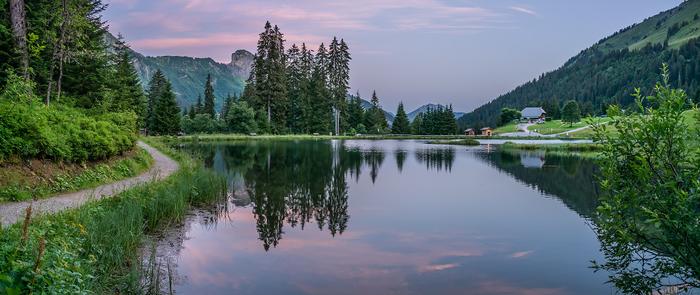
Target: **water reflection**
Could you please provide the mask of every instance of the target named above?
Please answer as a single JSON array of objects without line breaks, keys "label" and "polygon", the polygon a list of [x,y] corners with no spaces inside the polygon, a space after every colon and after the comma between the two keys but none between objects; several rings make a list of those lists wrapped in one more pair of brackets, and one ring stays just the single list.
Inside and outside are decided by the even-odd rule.
[{"label": "water reflection", "polygon": [[435,170],[440,171],[444,170],[450,172],[455,159],[455,149],[451,147],[444,148],[440,147],[441,148],[434,148],[420,149],[416,151],[416,158],[419,162],[424,164],[428,170]]},{"label": "water reflection", "polygon": [[554,197],[561,200],[567,206],[587,219],[592,217],[598,205],[598,197],[600,193],[600,188],[595,179],[598,171],[594,161],[573,155],[567,156],[547,154],[537,151],[498,151],[489,153],[478,153],[477,157],[539,191],[544,195]]},{"label": "water reflection", "polygon": [[236,206],[229,222],[212,231],[197,224],[188,233],[177,269],[190,280],[178,287],[178,293],[239,294],[608,294],[604,274],[592,274],[588,262],[598,256],[598,242],[580,216],[588,216],[595,206],[595,190],[584,186],[592,184],[595,169],[589,161],[530,154],[487,152],[463,147],[426,145],[420,142],[384,141],[315,141],[293,142],[258,141],[208,145],[193,145],[186,148],[203,157],[209,166],[227,176],[236,189],[231,193]]}]

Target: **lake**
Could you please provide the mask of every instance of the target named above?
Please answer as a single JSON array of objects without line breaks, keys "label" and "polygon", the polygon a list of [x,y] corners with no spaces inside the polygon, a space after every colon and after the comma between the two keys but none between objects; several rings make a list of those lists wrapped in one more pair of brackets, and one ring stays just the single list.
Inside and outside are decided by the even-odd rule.
[{"label": "lake", "polygon": [[174,289],[180,294],[612,294],[616,290],[605,282],[608,275],[590,270],[591,260],[602,260],[598,241],[588,221],[597,204],[598,188],[595,183],[596,166],[589,160],[575,157],[550,156],[540,152],[501,152],[489,146],[473,147],[429,145],[419,141],[332,140],[328,141],[251,141],[187,145],[182,148],[201,157],[207,165],[228,178],[231,185],[230,201],[211,210],[198,210],[177,231],[185,239],[174,239],[173,267],[176,277]]}]

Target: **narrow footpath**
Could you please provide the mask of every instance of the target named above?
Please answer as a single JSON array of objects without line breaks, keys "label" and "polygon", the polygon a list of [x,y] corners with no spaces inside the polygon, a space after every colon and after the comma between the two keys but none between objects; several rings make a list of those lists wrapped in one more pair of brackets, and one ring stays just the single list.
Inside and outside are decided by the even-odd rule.
[{"label": "narrow footpath", "polygon": [[95,200],[113,196],[123,191],[143,183],[164,179],[178,170],[179,164],[159,151],[143,142],[139,141],[137,145],[147,151],[152,157],[154,161],[152,167],[147,171],[139,175],[134,177],[88,189],[75,192],[59,194],[55,196],[34,201],[14,202],[0,204],[0,224],[4,227],[15,223],[24,218],[26,208],[32,204],[32,215],[56,213],[68,209],[78,207],[91,200]]}]

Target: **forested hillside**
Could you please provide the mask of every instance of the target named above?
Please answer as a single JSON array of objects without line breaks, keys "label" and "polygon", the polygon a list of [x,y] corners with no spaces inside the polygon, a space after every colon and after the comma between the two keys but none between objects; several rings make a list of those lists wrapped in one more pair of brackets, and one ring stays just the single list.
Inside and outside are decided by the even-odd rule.
[{"label": "forested hillside", "polygon": [[[147,56],[132,50],[132,59],[140,80],[144,86],[150,81],[157,70],[161,70],[166,78],[170,80],[179,105],[183,108],[187,108],[196,103],[198,98],[202,95],[202,91],[207,75],[212,75],[212,84],[217,101],[215,101],[217,110],[221,109],[225,96],[240,96],[245,86],[245,81],[249,76],[251,64],[253,59],[253,54],[245,50],[239,50],[233,53],[229,64],[220,63],[210,58],[196,58],[184,56]],[[111,45],[116,44],[117,38],[108,33],[106,37],[107,43]]]},{"label": "forested hillside", "polygon": [[530,82],[524,84],[463,116],[458,121],[461,127],[476,127],[496,125],[500,111],[505,107],[520,109],[526,106],[543,106],[548,113],[559,113],[555,108],[561,108],[563,103],[569,100],[577,100],[584,114],[601,114],[609,104],[629,105],[633,100],[630,95],[635,87],[641,88],[643,92],[648,93],[658,79],[662,63],[667,63],[670,68],[672,85],[686,90],[691,98],[697,101],[700,96],[700,17],[700,0],[689,0],[674,8],[649,18],[641,23],[625,28],[576,55],[558,69],[544,74]]}]

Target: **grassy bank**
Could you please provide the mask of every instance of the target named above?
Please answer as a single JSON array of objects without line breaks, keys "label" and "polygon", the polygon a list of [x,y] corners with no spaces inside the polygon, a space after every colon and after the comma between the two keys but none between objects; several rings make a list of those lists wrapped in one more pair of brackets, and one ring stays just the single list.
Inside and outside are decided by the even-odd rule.
[{"label": "grassy bank", "polygon": [[500,146],[500,149],[508,151],[524,151],[522,150],[531,151],[543,151],[547,153],[563,155],[571,155],[573,154],[588,157],[597,157],[602,150],[603,146],[595,143],[579,144],[517,144],[508,142]]},{"label": "grassy bank", "polygon": [[[393,135],[389,134],[385,135],[338,136],[320,135],[258,135],[254,136],[237,134],[202,134],[204,135],[169,136],[155,138],[159,141],[170,143],[187,142],[221,142],[230,141],[253,140],[331,140],[335,139],[354,140],[447,140],[466,139],[465,135]],[[586,139],[575,137],[562,138],[544,137],[519,137],[516,139],[537,139],[542,140],[569,139],[573,140],[578,139]],[[475,136],[468,139],[513,139],[513,137],[494,136],[490,137]]]},{"label": "grassy bank", "polygon": [[[57,294],[133,294],[148,293],[147,287],[141,284],[141,262],[140,251],[145,235],[182,221],[190,207],[225,199],[226,183],[222,178],[202,167],[185,155],[179,154],[180,170],[163,181],[144,185],[125,191],[114,197],[90,203],[79,208],[48,216],[28,217],[25,221],[0,230],[0,294],[52,293]],[[178,153],[171,150],[163,150],[170,155]]]},{"label": "grassy bank", "polygon": [[480,145],[479,141],[475,139],[469,138],[468,139],[454,140],[437,140],[429,141],[426,143],[431,144],[435,144],[454,145],[475,146],[476,146]]},{"label": "grassy bank", "polygon": [[144,150],[140,148],[135,149],[123,155],[111,159],[83,164],[60,162],[56,162],[49,160],[41,160],[21,161],[17,163],[4,163],[0,165],[0,202],[11,201],[22,201],[34,198],[42,198],[59,193],[75,191],[88,188],[138,175],[148,169],[153,161],[152,157]]}]

